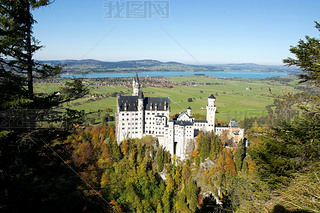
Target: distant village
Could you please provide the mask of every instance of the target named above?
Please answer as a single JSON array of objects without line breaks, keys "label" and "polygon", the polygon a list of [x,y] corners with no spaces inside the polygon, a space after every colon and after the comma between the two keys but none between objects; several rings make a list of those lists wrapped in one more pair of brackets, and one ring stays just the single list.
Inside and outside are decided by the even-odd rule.
[{"label": "distant village", "polygon": [[[155,77],[151,77],[148,76],[144,77],[139,77],[141,80],[141,87],[145,88],[150,87],[163,87],[172,88],[175,86],[189,86],[212,85],[223,85],[223,83],[216,82],[214,83],[206,83],[184,82],[178,82],[172,81],[167,77],[161,77],[163,76]],[[98,89],[100,88],[98,87],[113,86],[118,86],[116,87],[122,86],[126,88],[131,89],[132,87],[131,81],[130,83],[131,78],[100,78],[98,79],[93,79],[89,80],[84,78],[83,83],[93,90]],[[64,84],[65,79],[53,78],[55,79],[47,79],[45,80],[39,79],[34,83],[55,83],[59,85],[59,86],[63,86]],[[92,91],[89,96],[95,97],[99,96],[106,97],[115,97],[116,95],[117,94],[108,93],[96,94]],[[216,77],[210,76],[206,76],[209,78],[213,79]],[[146,95],[149,92],[145,92]]]}]

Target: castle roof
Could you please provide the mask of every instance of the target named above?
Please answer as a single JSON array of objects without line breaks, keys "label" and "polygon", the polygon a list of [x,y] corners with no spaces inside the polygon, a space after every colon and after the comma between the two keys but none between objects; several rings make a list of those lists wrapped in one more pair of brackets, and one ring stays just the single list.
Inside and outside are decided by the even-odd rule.
[{"label": "castle roof", "polygon": [[136,74],[134,78],[134,81],[139,84],[140,84],[139,81],[138,75],[136,71]]},{"label": "castle roof", "polygon": [[138,110],[137,105],[138,107],[138,96],[120,96],[118,99],[118,106],[121,112],[122,111],[136,111]]},{"label": "castle roof", "polygon": [[169,98],[159,97],[148,97],[144,98],[144,109],[147,110],[155,110],[156,105],[157,106],[157,110],[164,111],[164,110],[168,111],[169,109]]},{"label": "castle roof", "polygon": [[186,109],[190,109],[191,111],[191,107],[190,106]]},{"label": "castle roof", "polygon": [[212,93],[208,98],[212,99],[216,99],[214,95]]},{"label": "castle roof", "polygon": [[207,123],[207,120],[194,120],[194,123]]},{"label": "castle roof", "polygon": [[239,127],[237,122],[233,120],[231,120],[230,123],[230,127],[238,128]]},{"label": "castle roof", "polygon": [[143,100],[143,104],[144,110],[151,110],[153,111],[157,109],[157,110],[162,111],[168,111],[169,109],[169,102],[170,104],[169,98],[155,97],[147,97],[143,98],[143,92],[142,94],[139,94],[139,96],[120,96],[118,99],[118,106],[120,111],[138,111],[138,100],[140,97],[140,95],[142,95]]},{"label": "castle roof", "polygon": [[174,120],[174,124],[176,125],[183,126],[192,126],[193,124],[193,122],[187,121],[182,121]]},{"label": "castle roof", "polygon": [[178,115],[178,118],[182,117],[185,113],[187,115],[184,111]]}]

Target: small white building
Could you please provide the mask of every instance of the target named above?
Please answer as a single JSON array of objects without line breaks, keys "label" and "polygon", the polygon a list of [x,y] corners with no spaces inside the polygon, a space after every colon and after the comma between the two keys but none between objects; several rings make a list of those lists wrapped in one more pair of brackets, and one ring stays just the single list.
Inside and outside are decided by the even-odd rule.
[{"label": "small white building", "polygon": [[206,120],[195,120],[192,115],[192,111],[190,107],[187,110],[187,112],[182,112],[176,120],[170,119],[170,98],[144,97],[142,90],[140,89],[140,85],[137,73],[133,80],[133,92],[132,96],[117,96],[116,129],[117,140],[120,145],[122,140],[130,138],[141,138],[148,135],[158,138],[159,144],[163,146],[169,152],[180,160],[185,159],[189,153],[191,153],[195,147],[195,138],[198,134],[200,130],[208,132],[213,131],[218,135],[226,131],[228,131],[229,136],[234,138],[236,142],[240,141],[243,137],[243,129],[238,127],[236,121],[231,121],[228,127],[215,127],[215,117],[216,109],[215,102],[216,98],[212,94],[208,97],[207,114]]}]

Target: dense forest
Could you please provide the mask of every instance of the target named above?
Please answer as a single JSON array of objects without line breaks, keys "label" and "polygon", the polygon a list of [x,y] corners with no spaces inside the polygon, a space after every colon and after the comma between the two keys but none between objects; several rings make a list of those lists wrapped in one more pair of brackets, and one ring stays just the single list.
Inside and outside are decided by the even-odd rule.
[{"label": "dense forest", "polygon": [[[224,137],[218,137],[213,133],[200,132],[196,140],[196,148],[185,161],[180,162],[159,145],[156,138],[148,137],[126,140],[117,145],[114,125],[106,123],[99,126],[84,127],[83,123],[84,111],[59,110],[62,104],[78,99],[89,92],[80,80],[68,81],[61,89],[61,94],[35,94],[33,90],[34,78],[43,79],[54,77],[61,71],[61,67],[36,62],[33,58],[33,54],[42,47],[33,35],[32,26],[35,22],[32,15],[32,10],[51,4],[49,0],[0,0],[0,45],[0,87],[1,91],[0,104],[1,115],[0,138],[0,212],[205,212],[320,212],[320,97],[319,93],[320,79],[319,69],[320,51],[320,40],[306,36],[306,40],[300,40],[297,46],[290,49],[297,59],[290,58],[283,60],[286,65],[299,67],[302,71],[299,77],[307,84],[305,91],[299,94],[285,94],[274,98],[274,104],[267,106],[268,116],[244,119],[241,124],[245,127],[249,145],[241,140],[235,149],[223,146],[228,139]],[[316,28],[320,30],[320,26],[316,21]]]}]

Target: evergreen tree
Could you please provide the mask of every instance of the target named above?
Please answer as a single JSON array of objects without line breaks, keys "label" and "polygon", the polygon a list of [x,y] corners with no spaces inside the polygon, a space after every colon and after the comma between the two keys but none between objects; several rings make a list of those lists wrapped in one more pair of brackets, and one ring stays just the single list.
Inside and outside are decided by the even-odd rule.
[{"label": "evergreen tree", "polygon": [[243,165],[243,161],[245,157],[245,148],[243,140],[242,139],[239,143],[234,156],[234,161],[236,166],[236,170],[239,171],[241,171]]},{"label": "evergreen tree", "polygon": [[211,155],[211,159],[213,160],[217,158],[221,150],[222,145],[220,140],[219,137],[216,136],[212,141],[211,144],[211,151],[210,149],[211,154],[209,155]]},{"label": "evergreen tree", "polygon": [[243,174],[247,174],[248,172],[248,163],[246,159],[247,158],[244,158],[242,166],[242,172]]},{"label": "evergreen tree", "polygon": [[[0,168],[1,172],[0,178],[5,184],[1,183],[0,196],[0,205],[3,211],[13,212],[30,211],[39,212],[58,211],[81,211],[84,207],[95,211],[97,206],[84,198],[78,188],[87,186],[79,180],[76,174],[65,165],[61,159],[71,159],[69,147],[62,142],[70,132],[70,126],[81,123],[82,112],[78,113],[72,110],[68,110],[61,116],[60,112],[54,113],[49,111],[65,102],[82,97],[87,91],[79,80],[76,84],[72,83],[64,88],[74,92],[57,96],[56,93],[35,95],[33,88],[33,78],[46,78],[58,74],[61,69],[59,66],[53,67],[36,62],[33,58],[34,53],[42,47],[33,35],[32,27],[35,22],[32,15],[31,10],[50,4],[48,0],[0,0],[0,84],[1,94],[0,101],[1,119],[11,120],[8,125],[0,127]],[[37,128],[38,118],[45,119],[53,124],[58,122],[63,124],[62,128],[57,129],[51,124],[52,129]],[[102,200],[97,199],[97,203]]]},{"label": "evergreen tree", "polygon": [[210,149],[211,141],[208,135],[209,134],[204,134],[206,135],[201,135],[199,142],[199,149],[201,161],[204,161],[208,156],[209,158],[210,153]]},{"label": "evergreen tree", "polygon": [[25,79],[27,83],[27,94],[29,99],[33,99],[33,79],[35,75],[39,78],[44,78],[58,74],[61,69],[59,66],[53,67],[36,62],[33,58],[34,53],[38,50],[42,48],[39,44],[39,42],[33,35],[33,31],[32,27],[35,21],[32,15],[31,10],[50,4],[50,0],[0,0],[1,6],[0,12],[1,14],[0,25],[1,29],[0,52],[2,56],[0,59],[1,71],[4,76],[16,77],[18,75],[21,79],[21,74],[25,74]]},{"label": "evergreen tree", "polygon": [[[303,82],[307,81],[314,84],[318,86],[320,85],[320,40],[316,38],[312,38],[308,36],[305,36],[306,41],[302,40],[299,41],[297,46],[295,47],[291,46],[290,51],[290,52],[296,56],[296,59],[295,59],[288,57],[289,58],[283,60],[283,62],[287,64],[288,66],[292,66],[293,65],[299,67],[305,73],[297,75],[302,79],[302,83]],[[315,27],[320,31],[320,25],[318,22],[314,22],[316,23]]]},{"label": "evergreen tree", "polygon": [[196,210],[197,206],[197,204],[198,188],[196,184],[192,179],[188,184],[188,186],[186,188],[186,194],[187,202],[189,209],[193,211],[194,212]]}]

